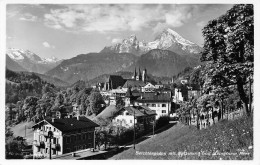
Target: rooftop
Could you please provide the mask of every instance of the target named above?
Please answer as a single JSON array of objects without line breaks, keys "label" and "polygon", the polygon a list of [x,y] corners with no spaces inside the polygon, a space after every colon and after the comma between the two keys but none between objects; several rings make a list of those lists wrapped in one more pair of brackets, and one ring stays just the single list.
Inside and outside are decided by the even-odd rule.
[{"label": "rooftop", "polygon": [[137,117],[146,116],[156,115],[156,112],[145,106],[127,106],[129,107],[124,107],[123,110],[127,110],[129,114],[137,116]]},{"label": "rooftop", "polygon": [[136,87],[142,87],[146,85],[143,81],[139,81],[133,80],[129,79],[131,80],[127,80],[123,86],[123,88]]},{"label": "rooftop", "polygon": [[136,99],[135,101],[138,102],[171,102],[171,93],[162,93],[156,92],[153,92],[149,93],[141,93],[141,96]]},{"label": "rooftop", "polygon": [[46,122],[52,125],[58,129],[63,132],[68,132],[74,130],[88,128],[95,127],[99,127],[99,125],[87,118],[83,116],[79,116],[79,118],[75,117],[70,118],[58,119],[53,119],[55,120],[49,119],[45,119],[38,123],[33,126],[32,128],[36,128],[42,125]]}]

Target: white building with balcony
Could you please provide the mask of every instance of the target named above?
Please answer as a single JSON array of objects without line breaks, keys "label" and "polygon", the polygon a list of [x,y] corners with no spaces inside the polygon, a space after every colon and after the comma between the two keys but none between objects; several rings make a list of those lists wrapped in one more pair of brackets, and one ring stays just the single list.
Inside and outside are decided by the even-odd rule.
[{"label": "white building with balcony", "polygon": [[[73,117],[61,119],[46,119],[36,124],[32,127],[34,130],[33,153],[34,157],[40,156],[41,157],[49,157],[50,153],[53,157],[67,153],[76,151],[88,148],[93,148],[94,138],[94,133],[95,127],[98,127],[99,125],[90,120],[85,117],[77,116],[79,117]],[[53,135],[51,139],[48,134],[50,130]]]}]

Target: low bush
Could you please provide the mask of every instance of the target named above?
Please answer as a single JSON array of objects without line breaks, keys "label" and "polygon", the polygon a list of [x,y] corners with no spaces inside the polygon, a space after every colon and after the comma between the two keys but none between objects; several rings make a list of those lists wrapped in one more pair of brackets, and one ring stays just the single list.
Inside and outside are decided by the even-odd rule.
[{"label": "low bush", "polygon": [[159,117],[159,118],[156,122],[156,129],[160,128],[168,124],[169,124],[170,118],[169,116],[163,116]]}]

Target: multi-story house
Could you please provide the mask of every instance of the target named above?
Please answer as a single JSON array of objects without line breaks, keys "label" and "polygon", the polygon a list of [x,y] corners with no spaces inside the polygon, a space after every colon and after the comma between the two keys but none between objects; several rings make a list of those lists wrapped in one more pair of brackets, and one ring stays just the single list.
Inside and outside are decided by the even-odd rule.
[{"label": "multi-story house", "polygon": [[113,123],[117,125],[120,125],[126,127],[131,127],[135,124],[134,123],[140,126],[145,130],[149,128],[150,125],[151,127],[155,119],[156,113],[156,112],[145,106],[127,106],[118,111],[117,114],[113,120]]},{"label": "multi-story house", "polygon": [[[70,116],[69,118],[57,119],[46,119],[36,124],[32,128],[34,129],[33,156],[40,156],[49,157],[49,155],[53,156],[60,155],[71,152],[75,151],[94,147],[94,135],[95,127],[98,127],[99,125],[90,120],[85,117],[81,116],[75,117]],[[50,130],[53,135],[51,139],[49,134]]]},{"label": "multi-story house", "polygon": [[157,119],[161,116],[170,116],[168,115],[172,112],[171,111],[172,106],[171,108],[172,101],[171,94],[170,92],[164,93],[156,92],[154,92],[150,93],[141,93],[141,96],[134,100],[134,105],[144,105],[148,107],[152,110],[155,110],[156,114],[156,119]]}]

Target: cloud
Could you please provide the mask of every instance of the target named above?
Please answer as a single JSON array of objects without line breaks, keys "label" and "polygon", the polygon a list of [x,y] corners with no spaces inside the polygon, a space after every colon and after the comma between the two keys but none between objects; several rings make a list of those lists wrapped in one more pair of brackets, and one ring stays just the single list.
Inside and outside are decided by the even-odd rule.
[{"label": "cloud", "polygon": [[165,29],[169,27],[169,25],[165,23],[161,23],[159,22],[153,29],[153,34],[157,35],[157,34],[161,32]]},{"label": "cloud", "polygon": [[49,43],[45,41],[45,42],[42,43],[42,45],[46,48],[53,48],[54,50],[55,46],[54,45],[50,45]]},{"label": "cloud", "polygon": [[38,17],[33,15],[29,13],[25,13],[24,15],[23,13],[23,16],[19,18],[19,20],[24,21],[34,22],[38,20]]},{"label": "cloud", "polygon": [[206,21],[199,21],[201,22],[197,22],[196,25],[201,28],[205,26],[207,24]]},{"label": "cloud", "polygon": [[6,9],[6,17],[9,18],[16,16],[23,10],[24,6],[22,5],[17,5],[7,4]]},{"label": "cloud", "polygon": [[167,4],[163,5],[146,4],[126,5],[108,5],[104,4],[100,5],[94,4],[89,5],[64,5],[59,8],[51,9],[50,12],[44,15],[44,22],[46,26],[56,29],[59,29],[69,31],[82,31],[91,32],[96,31],[102,33],[110,32],[127,31],[140,31],[146,28],[150,28],[154,27],[158,23],[164,24],[173,27],[179,27],[183,26],[186,22],[190,20],[195,12],[199,11],[199,7],[196,5],[171,5]]},{"label": "cloud", "polygon": [[121,38],[116,38],[112,39],[111,43],[112,41],[112,44],[114,44],[122,42],[122,39]]}]

